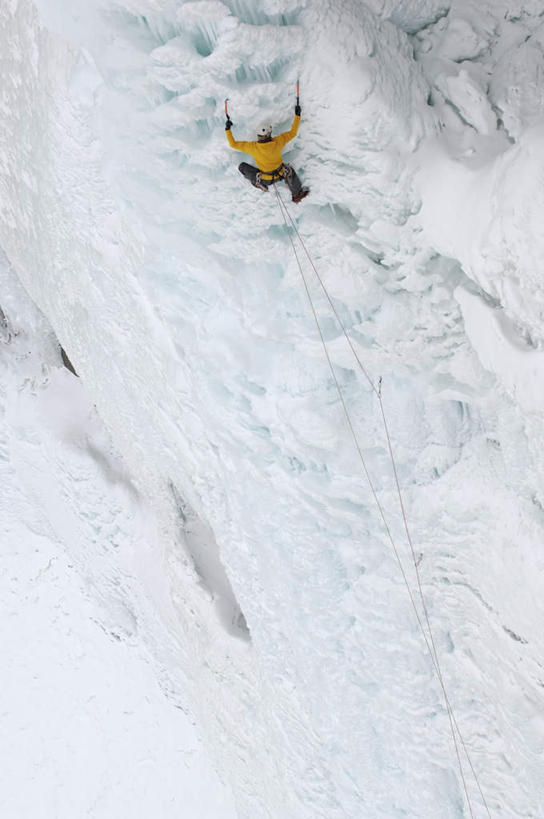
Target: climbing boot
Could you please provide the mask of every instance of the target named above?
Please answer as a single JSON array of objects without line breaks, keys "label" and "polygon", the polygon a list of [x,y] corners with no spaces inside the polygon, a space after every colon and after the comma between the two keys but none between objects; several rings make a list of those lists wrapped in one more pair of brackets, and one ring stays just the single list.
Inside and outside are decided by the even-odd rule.
[{"label": "climbing boot", "polygon": [[305,189],[303,188],[297,195],[292,196],[292,200],[295,204],[299,202],[306,197],[309,193],[309,189]]}]

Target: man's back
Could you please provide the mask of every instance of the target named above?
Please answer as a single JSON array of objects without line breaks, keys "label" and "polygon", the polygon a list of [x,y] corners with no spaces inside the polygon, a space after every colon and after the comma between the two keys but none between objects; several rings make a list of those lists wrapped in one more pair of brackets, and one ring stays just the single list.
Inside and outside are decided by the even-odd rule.
[{"label": "man's back", "polygon": [[277,169],[282,165],[283,161],[281,150],[288,142],[296,136],[300,122],[300,116],[295,115],[292,125],[290,130],[271,138],[266,141],[238,141],[234,139],[230,129],[226,131],[227,138],[231,147],[238,150],[251,155],[255,160],[260,171],[266,172],[270,172]]}]

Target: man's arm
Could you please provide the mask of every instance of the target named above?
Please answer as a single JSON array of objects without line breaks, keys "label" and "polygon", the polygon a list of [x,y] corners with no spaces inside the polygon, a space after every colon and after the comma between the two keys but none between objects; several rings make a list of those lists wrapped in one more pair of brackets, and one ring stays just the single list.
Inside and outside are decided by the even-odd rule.
[{"label": "man's arm", "polygon": [[230,147],[239,151],[248,153],[248,147],[251,143],[244,141],[239,141],[235,140],[232,134],[231,127],[226,127],[225,131]]},{"label": "man's arm", "polygon": [[299,127],[300,121],[300,114],[295,114],[292,125],[289,131],[283,132],[274,139],[281,148],[290,141],[297,135]]}]

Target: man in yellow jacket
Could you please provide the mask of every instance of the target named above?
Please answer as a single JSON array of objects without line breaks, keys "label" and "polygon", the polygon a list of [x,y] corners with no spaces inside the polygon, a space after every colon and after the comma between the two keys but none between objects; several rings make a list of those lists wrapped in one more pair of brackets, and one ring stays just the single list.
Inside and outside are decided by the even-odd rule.
[{"label": "man in yellow jacket", "polygon": [[251,155],[255,159],[258,168],[244,162],[239,165],[239,171],[256,187],[266,192],[269,186],[283,179],[287,184],[292,195],[292,202],[298,202],[309,194],[309,190],[302,187],[300,180],[293,168],[283,162],[281,150],[286,144],[296,136],[300,123],[301,109],[298,102],[295,108],[295,116],[290,130],[273,137],[271,124],[267,122],[262,123],[257,130],[257,141],[236,141],[231,133],[232,123],[228,114],[225,127],[226,134],[229,144],[232,148]]}]

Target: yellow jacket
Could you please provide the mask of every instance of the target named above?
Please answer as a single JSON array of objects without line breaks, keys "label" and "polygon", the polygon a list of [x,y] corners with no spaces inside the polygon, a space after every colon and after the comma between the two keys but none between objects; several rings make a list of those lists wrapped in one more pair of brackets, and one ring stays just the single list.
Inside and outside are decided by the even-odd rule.
[{"label": "yellow jacket", "polygon": [[289,131],[284,132],[266,142],[250,141],[238,141],[234,139],[230,129],[226,131],[227,138],[230,146],[235,149],[250,154],[255,160],[259,169],[262,173],[264,179],[272,178],[271,171],[277,170],[282,164],[283,160],[281,150],[286,144],[296,136],[300,122],[300,116],[295,115],[292,125]]}]

